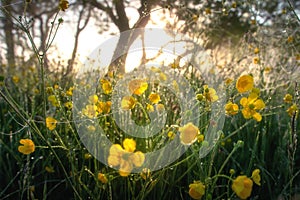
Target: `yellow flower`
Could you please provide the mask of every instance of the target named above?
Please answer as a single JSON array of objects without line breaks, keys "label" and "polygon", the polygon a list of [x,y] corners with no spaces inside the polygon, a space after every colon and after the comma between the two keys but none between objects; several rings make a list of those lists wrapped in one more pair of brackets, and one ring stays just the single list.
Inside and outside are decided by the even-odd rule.
[{"label": "yellow flower", "polygon": [[97,176],[98,180],[104,184],[105,184],[109,181],[108,180],[105,174],[99,172]]},{"label": "yellow flower", "polygon": [[284,102],[289,103],[291,103],[293,99],[293,96],[290,94],[286,94],[284,98],[283,97]]},{"label": "yellow flower", "polygon": [[169,131],[167,134],[167,135],[172,141],[175,137],[175,133],[173,131]]},{"label": "yellow flower", "polygon": [[203,86],[204,90],[203,95],[207,101],[212,102],[216,101],[217,99],[218,101],[218,95],[217,97],[215,89],[207,87],[209,86],[207,85],[205,85]]},{"label": "yellow flower", "polygon": [[259,169],[255,169],[252,173],[252,176],[251,177],[254,182],[255,183],[260,186],[261,185],[260,180],[261,182],[260,171]]},{"label": "yellow flower", "polygon": [[193,143],[197,140],[197,135],[200,134],[198,127],[197,127],[192,123],[190,122],[188,123],[182,127],[179,127],[180,137],[181,143],[186,144],[184,145],[189,145]]},{"label": "yellow flower", "polygon": [[59,85],[58,84],[54,84],[54,86],[53,86],[55,90],[58,90],[59,89]]},{"label": "yellow flower", "polygon": [[53,167],[51,166],[46,166],[45,169],[48,173],[54,173],[55,171]]},{"label": "yellow flower", "polygon": [[209,8],[205,8],[205,14],[209,15],[210,13],[211,15],[211,9]]},{"label": "yellow flower", "polygon": [[237,3],[236,2],[232,2],[231,6],[232,8],[236,8],[237,7]]},{"label": "yellow flower", "polygon": [[20,78],[18,76],[14,76],[13,75],[12,80],[15,84],[19,83]]},{"label": "yellow flower", "polygon": [[33,153],[35,150],[35,145],[31,139],[22,139],[19,141],[21,145],[18,147],[18,151],[21,153],[25,154],[26,155]]},{"label": "yellow flower", "polygon": [[108,114],[110,112],[111,108],[111,103],[112,105],[111,101],[103,102],[101,101],[96,104],[97,108],[97,111],[100,113]]},{"label": "yellow flower", "polygon": [[157,104],[160,100],[160,98],[159,94],[153,93],[152,92],[149,96],[149,99],[153,104]]},{"label": "yellow flower", "polygon": [[259,64],[260,63],[260,59],[258,57],[254,57],[253,60],[254,65],[255,64]]},{"label": "yellow flower", "polygon": [[194,14],[192,16],[193,21],[195,21],[195,23],[198,19],[198,15]]},{"label": "yellow flower", "polygon": [[73,94],[74,87],[70,87],[66,92],[67,97],[68,96],[72,96]]},{"label": "yellow flower", "polygon": [[83,109],[82,110],[83,115],[84,115],[91,119],[97,117],[99,113],[98,114],[97,107],[96,105],[85,105],[87,106]]},{"label": "yellow flower", "polygon": [[253,87],[251,91],[251,93],[256,93],[259,97],[260,93],[260,89],[258,88]]},{"label": "yellow flower", "polygon": [[254,50],[254,53],[257,54],[260,52],[260,49],[256,47]]},{"label": "yellow flower", "polygon": [[179,61],[178,60],[174,60],[174,62],[170,64],[170,67],[173,69],[179,68],[180,64],[179,66]]},{"label": "yellow flower", "polygon": [[151,172],[150,169],[146,168],[143,168],[142,173],[141,171],[140,176],[145,180],[146,180],[151,176]]},{"label": "yellow flower", "polygon": [[59,107],[59,102],[55,95],[51,95],[48,97],[48,101],[51,102],[52,105],[56,107]]},{"label": "yellow flower", "polygon": [[140,151],[134,152],[136,148],[136,142],[132,139],[130,139],[126,138],[123,142],[123,144],[124,150],[121,145],[117,144],[113,144],[110,148],[108,159],[108,164],[113,167],[115,167],[119,166],[119,174],[122,176],[128,176],[131,172],[134,167],[140,167],[144,163],[145,157],[144,153]]},{"label": "yellow flower", "polygon": [[124,110],[129,110],[134,108],[136,103],[136,99],[134,97],[130,96],[126,96],[122,98],[121,104],[121,108]]},{"label": "yellow flower", "polygon": [[161,81],[166,81],[167,79],[167,77],[165,73],[161,72],[159,75],[160,82]]},{"label": "yellow flower", "polygon": [[294,104],[288,108],[287,111],[287,112],[289,115],[291,117],[298,114],[298,108],[296,104]]},{"label": "yellow flower", "polygon": [[96,104],[97,103],[99,98],[98,97],[97,95],[92,95],[90,96],[89,97],[89,102],[92,104]]},{"label": "yellow flower", "polygon": [[253,77],[250,75],[244,75],[240,77],[239,77],[236,83],[236,87],[239,93],[242,93],[252,90],[254,83]]},{"label": "yellow flower", "polygon": [[234,115],[238,113],[239,109],[238,105],[234,103],[230,102],[228,102],[225,106],[225,111],[227,115]]},{"label": "yellow flower", "polygon": [[47,117],[46,120],[46,127],[51,131],[55,129],[56,128],[57,120],[51,117]]},{"label": "yellow flower", "polygon": [[88,127],[87,125],[87,130],[91,132],[94,132],[96,130],[95,126],[91,125],[89,125]]},{"label": "yellow flower", "polygon": [[234,81],[230,78],[226,78],[228,79],[225,79],[225,83],[227,86]]},{"label": "yellow flower", "polygon": [[244,97],[240,100],[240,103],[243,107],[242,113],[245,119],[249,119],[253,117],[256,121],[260,122],[262,118],[261,114],[256,111],[256,110],[260,110],[264,108],[265,106],[263,100],[259,99],[258,94],[254,93],[251,93],[248,98]]},{"label": "yellow flower", "polygon": [[176,80],[173,80],[172,83],[173,89],[176,91],[174,92],[179,92],[180,89],[178,84]]},{"label": "yellow flower", "polygon": [[141,95],[146,91],[148,87],[148,83],[146,81],[139,79],[135,79],[129,82],[129,91],[132,93],[140,96]]},{"label": "yellow flower", "polygon": [[233,181],[232,185],[232,189],[240,199],[247,199],[251,194],[253,185],[253,181],[251,179],[244,175],[240,176],[239,176]]},{"label": "yellow flower", "polygon": [[193,199],[197,199],[198,200],[202,198],[202,197],[205,193],[205,185],[199,181],[194,181],[194,183],[190,184],[189,187],[189,194]]},{"label": "yellow flower", "polygon": [[65,11],[69,6],[69,2],[65,0],[60,0],[59,4],[59,8],[60,10]]},{"label": "yellow flower", "polygon": [[86,159],[87,160],[92,158],[92,155],[89,153],[85,153],[84,155],[84,159]]},{"label": "yellow flower", "polygon": [[105,94],[110,94],[112,91],[112,86],[111,82],[105,79],[101,79],[102,88]]},{"label": "yellow flower", "polygon": [[198,101],[202,101],[204,98],[205,97],[201,94],[197,94],[196,97],[196,98]]},{"label": "yellow flower", "polygon": [[204,135],[203,134],[199,134],[198,133],[197,138],[198,143],[200,143],[204,141]]},{"label": "yellow flower", "polygon": [[272,67],[268,67],[268,66],[264,68],[264,73],[269,73],[272,69]]},{"label": "yellow flower", "polygon": [[136,148],[136,142],[132,139],[130,139],[126,138],[123,142],[123,146],[125,150],[125,151],[130,152],[134,152]]},{"label": "yellow flower", "polygon": [[156,105],[156,109],[158,112],[162,112],[166,109],[165,108],[164,104],[159,103],[159,104]]},{"label": "yellow flower", "polygon": [[66,102],[64,105],[67,109],[71,110],[73,106],[73,105],[72,101],[68,101],[70,102]]},{"label": "yellow flower", "polygon": [[150,70],[155,73],[157,73],[161,72],[161,69],[157,67],[151,66]]},{"label": "yellow flower", "polygon": [[288,43],[292,43],[294,39],[293,36],[288,36],[287,41]]},{"label": "yellow flower", "polygon": [[146,108],[148,112],[154,112],[154,108],[153,105],[147,103]]},{"label": "yellow flower", "polygon": [[250,23],[253,25],[256,25],[256,21],[257,20],[253,19],[251,21],[250,19]]}]

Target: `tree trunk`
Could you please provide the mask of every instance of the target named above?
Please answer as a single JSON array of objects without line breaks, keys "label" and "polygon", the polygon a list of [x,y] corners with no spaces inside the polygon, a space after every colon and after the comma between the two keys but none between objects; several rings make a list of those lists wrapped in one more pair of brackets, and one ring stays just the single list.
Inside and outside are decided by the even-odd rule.
[{"label": "tree trunk", "polygon": [[8,65],[8,74],[12,73],[14,68],[16,67],[15,58],[15,44],[13,34],[13,24],[11,15],[12,7],[10,6],[11,2],[10,0],[6,0],[8,1],[3,1],[3,6],[5,6],[6,12],[4,12],[4,16],[5,16],[3,20],[4,29],[6,48],[7,46],[6,57]]}]

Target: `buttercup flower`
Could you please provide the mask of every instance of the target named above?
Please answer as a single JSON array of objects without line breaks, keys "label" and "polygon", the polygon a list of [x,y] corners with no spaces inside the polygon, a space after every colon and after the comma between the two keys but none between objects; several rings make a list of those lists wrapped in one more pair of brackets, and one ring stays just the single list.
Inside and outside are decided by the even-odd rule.
[{"label": "buttercup flower", "polygon": [[216,101],[217,99],[218,101],[218,95],[217,97],[215,89],[207,87],[209,86],[207,85],[205,85],[203,86],[204,90],[203,95],[207,101],[212,102]]},{"label": "buttercup flower", "polygon": [[141,95],[146,91],[148,87],[148,83],[146,81],[139,79],[135,79],[129,82],[129,91],[132,93],[140,96]]},{"label": "buttercup flower", "polygon": [[210,13],[211,15],[211,9],[209,8],[205,8],[205,14],[209,15]]},{"label": "buttercup flower", "polygon": [[253,63],[255,64],[259,64],[260,63],[260,59],[258,57],[254,57],[256,58],[253,58]]},{"label": "buttercup flower", "polygon": [[173,131],[169,131],[167,134],[167,135],[172,141],[175,137],[175,133]]},{"label": "buttercup flower", "polygon": [[290,94],[286,94],[284,98],[283,97],[284,102],[289,103],[291,103],[293,99],[293,96]]},{"label": "buttercup flower", "polygon": [[131,172],[134,167],[139,167],[143,164],[145,159],[145,155],[140,151],[138,151],[134,152],[136,148],[136,142],[132,139],[130,139],[126,138],[123,142],[123,144],[124,150],[121,145],[117,144],[113,144],[110,148],[108,159],[108,164],[113,167],[115,167],[119,166],[119,174],[122,176],[128,176]]},{"label": "buttercup flower", "polygon": [[59,102],[55,95],[50,95],[48,98],[48,100],[53,106],[58,107],[59,106]]},{"label": "buttercup flower", "polygon": [[198,200],[202,198],[202,197],[205,193],[205,185],[199,181],[194,181],[194,183],[190,184],[189,187],[189,194],[193,199],[197,199]]},{"label": "buttercup flower", "polygon": [[92,118],[90,119],[97,117],[99,113],[98,113],[97,109],[98,109],[96,105],[92,105],[88,104],[90,105],[86,105],[86,107],[82,109],[82,114],[88,117],[88,118]]},{"label": "buttercup flower", "polygon": [[101,79],[101,83],[103,91],[105,94],[110,94],[112,91],[112,86],[111,82],[105,79]]},{"label": "buttercup flower", "polygon": [[35,145],[31,139],[22,139],[19,141],[21,145],[18,147],[18,151],[21,153],[25,154],[26,155],[33,153],[35,150]]},{"label": "buttercup flower", "polygon": [[259,169],[255,169],[252,173],[252,176],[251,177],[254,182],[255,183],[260,186],[261,185],[260,180],[261,182],[260,171]]},{"label": "buttercup flower", "polygon": [[159,94],[153,93],[152,92],[149,96],[149,99],[153,104],[157,104],[160,100],[160,98]]},{"label": "buttercup flower", "polygon": [[15,84],[19,83],[20,78],[18,76],[14,76],[13,75],[12,80]]},{"label": "buttercup flower", "polygon": [[233,181],[232,185],[232,189],[240,199],[247,199],[251,194],[253,185],[253,181],[251,179],[244,175],[240,176],[239,176]]},{"label": "buttercup flower", "polygon": [[294,104],[288,108],[287,111],[287,112],[291,118],[295,113],[297,115],[298,112],[298,108],[296,104]]},{"label": "buttercup flower", "polygon": [[159,103],[159,104],[156,105],[156,109],[158,112],[162,112],[166,109],[165,108],[164,104]]},{"label": "buttercup flower", "polygon": [[106,178],[105,174],[101,173],[98,173],[97,177],[99,181],[103,183],[104,184],[106,184],[108,181],[107,176]]},{"label": "buttercup flower", "polygon": [[256,47],[254,50],[254,53],[257,54],[260,52],[260,49]]},{"label": "buttercup flower", "polygon": [[54,173],[55,171],[53,167],[51,166],[46,166],[45,169],[48,173]]},{"label": "buttercup flower", "polygon": [[47,117],[46,120],[46,127],[51,131],[55,129],[56,128],[57,120],[51,117]]},{"label": "buttercup flower", "polygon": [[147,104],[146,107],[147,111],[150,112],[154,112],[154,108],[153,105],[149,104]]},{"label": "buttercup flower", "polygon": [[111,103],[112,105],[111,101],[103,102],[101,101],[96,104],[97,108],[97,111],[100,113],[108,114],[110,112],[111,108]]},{"label": "buttercup flower", "polygon": [[67,109],[71,110],[73,106],[72,100],[71,102],[70,100],[69,102],[64,103],[64,105]]},{"label": "buttercup flower", "polygon": [[73,94],[74,87],[70,87],[66,92],[67,97],[68,96],[72,96]]},{"label": "buttercup flower", "polygon": [[151,173],[150,169],[146,168],[144,168],[140,174],[140,175],[144,180],[148,179],[151,175]]},{"label": "buttercup flower", "polygon": [[231,6],[232,8],[236,8],[237,7],[237,3],[236,2],[232,2]]},{"label": "buttercup flower", "polygon": [[254,83],[253,77],[250,75],[244,75],[240,77],[239,77],[236,83],[236,87],[239,93],[242,93],[252,90]]},{"label": "buttercup flower", "polygon": [[170,64],[170,67],[174,69],[179,68],[179,61],[178,60],[174,60],[174,62]]},{"label": "buttercup flower", "polygon": [[60,10],[65,11],[69,6],[69,2],[65,0],[60,0],[59,7]]},{"label": "buttercup flower", "polygon": [[238,113],[239,109],[238,105],[234,103],[230,102],[228,102],[225,106],[225,111],[227,115],[234,115]]},{"label": "buttercup flower", "polygon": [[259,99],[258,94],[254,93],[251,93],[248,98],[244,97],[240,100],[240,103],[243,107],[242,113],[245,119],[249,119],[253,117],[257,122],[261,121],[262,117],[260,113],[257,112],[257,110],[260,110],[264,108],[265,106],[263,100]]},{"label": "buttercup flower", "polygon": [[190,122],[188,123],[182,127],[179,127],[180,137],[181,143],[185,145],[189,145],[193,143],[197,140],[197,135],[200,134],[198,127],[197,127],[192,123]]},{"label": "buttercup flower", "polygon": [[97,103],[99,98],[98,97],[97,95],[92,95],[90,96],[89,97],[89,102],[92,104],[96,104]]},{"label": "buttercup flower", "polygon": [[161,72],[159,75],[159,80],[162,81],[166,81],[167,79],[167,77],[165,73]]},{"label": "buttercup flower", "polygon": [[129,110],[134,108],[136,103],[136,99],[134,97],[130,96],[126,96],[122,98],[121,103],[121,108],[124,110]]},{"label": "buttercup flower", "polygon": [[226,78],[228,79],[224,79],[226,80],[224,81],[227,86],[234,81],[230,78]]},{"label": "buttercup flower", "polygon": [[288,36],[287,41],[288,43],[292,43],[294,39],[293,36]]},{"label": "buttercup flower", "polygon": [[197,138],[198,143],[200,143],[204,141],[204,135],[203,134],[199,134],[198,133]]}]

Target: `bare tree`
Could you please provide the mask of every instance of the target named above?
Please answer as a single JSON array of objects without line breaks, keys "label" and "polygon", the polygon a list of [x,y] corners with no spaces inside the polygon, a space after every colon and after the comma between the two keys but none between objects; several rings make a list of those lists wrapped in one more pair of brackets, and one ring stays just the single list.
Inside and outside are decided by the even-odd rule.
[{"label": "bare tree", "polygon": [[135,23],[131,28],[129,25],[129,19],[125,10],[126,6],[131,2],[122,0],[117,0],[110,2],[106,0],[104,1],[91,0],[90,3],[93,6],[103,12],[105,12],[112,22],[116,25],[120,32],[120,33],[126,31],[133,30],[132,34],[121,34],[114,52],[109,69],[109,70],[114,71],[118,73],[125,73],[125,63],[127,55],[126,53],[132,43],[136,40],[139,35],[144,34],[138,28],[144,28],[147,24],[150,18],[150,12],[152,8],[160,2],[159,0],[140,0],[140,5],[137,9],[138,13],[139,13],[139,17]]}]

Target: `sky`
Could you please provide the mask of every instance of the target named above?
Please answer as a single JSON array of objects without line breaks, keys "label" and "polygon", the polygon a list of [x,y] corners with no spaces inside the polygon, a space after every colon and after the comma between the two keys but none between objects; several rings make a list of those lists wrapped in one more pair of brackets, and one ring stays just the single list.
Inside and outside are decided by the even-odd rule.
[{"label": "sky", "polygon": [[[92,18],[89,22],[87,26],[81,33],[79,38],[78,53],[77,51],[79,62],[83,63],[89,58],[92,52],[98,47],[102,45],[109,40],[113,41],[115,36],[113,36],[108,33],[104,32],[100,34],[98,32],[99,30],[94,20]],[[73,16],[71,12],[66,12],[61,14],[65,22],[63,24],[60,28],[55,39],[54,43],[58,48],[60,57],[67,59],[71,57],[72,50],[74,45],[75,23],[68,19]],[[159,11],[155,11],[158,12],[152,15],[152,20],[156,23],[154,24],[150,20],[146,28],[163,28],[166,22],[160,21],[160,15]],[[131,69],[139,64],[139,59],[136,58],[142,56],[142,52],[137,50],[129,54],[127,58],[127,63],[130,63]],[[126,10],[129,20],[131,28],[137,20],[139,15],[136,9],[132,8],[127,8]],[[155,36],[155,40],[161,38],[160,45],[171,39],[167,34],[163,35]],[[118,29],[112,23],[111,27],[114,32],[119,33]],[[133,45],[133,48],[139,49],[135,46],[141,46],[141,41],[136,41],[135,45]],[[109,50],[112,54],[114,50],[115,45],[112,41],[112,46]],[[156,53],[152,50],[147,52],[147,55],[153,55]],[[149,36],[145,37],[153,40],[153,37]]]}]

